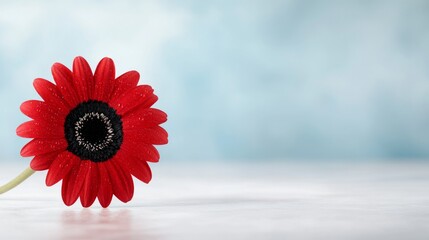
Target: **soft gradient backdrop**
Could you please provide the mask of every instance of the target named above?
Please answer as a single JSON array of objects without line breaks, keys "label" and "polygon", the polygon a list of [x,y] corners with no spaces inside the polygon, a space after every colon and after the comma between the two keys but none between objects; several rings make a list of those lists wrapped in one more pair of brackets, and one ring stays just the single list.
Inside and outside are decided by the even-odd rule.
[{"label": "soft gradient backdrop", "polygon": [[170,161],[242,160],[329,159],[361,160],[366,159],[406,159],[429,158],[429,1],[306,1],[302,0],[280,1],[137,1],[0,1],[0,160],[28,161],[19,157],[20,148],[27,140],[15,136],[15,128],[27,118],[19,110],[19,104],[28,99],[39,99],[31,83],[36,76],[51,79],[50,68],[54,62],[61,62],[70,67],[74,56],[83,55],[94,68],[102,57],[109,56],[116,62],[118,75],[133,68],[141,73],[141,83],[152,84],[160,99],[155,106],[169,113],[169,121],[164,125],[170,134],[170,145],[160,147],[163,160]]}]

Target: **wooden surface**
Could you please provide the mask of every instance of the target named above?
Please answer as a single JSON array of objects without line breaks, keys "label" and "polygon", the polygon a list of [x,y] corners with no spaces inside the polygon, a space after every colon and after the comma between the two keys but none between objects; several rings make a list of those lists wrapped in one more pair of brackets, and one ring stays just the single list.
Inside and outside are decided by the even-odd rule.
[{"label": "wooden surface", "polygon": [[[429,239],[429,163],[413,162],[343,164],[339,162],[326,164],[314,163],[299,164],[287,163],[272,163],[262,161],[251,164],[227,163],[193,164],[189,163],[177,164],[160,163],[153,165],[154,180],[148,185],[135,181],[135,194],[133,200],[126,205],[115,200],[108,209],[103,209],[97,204],[88,209],[83,209],[78,203],[71,207],[63,206],[60,194],[60,184],[49,188],[44,186],[45,172],[39,172],[17,188],[0,196],[0,239],[185,239]],[[3,164],[0,170],[0,182],[4,183],[22,170],[24,165]]]}]

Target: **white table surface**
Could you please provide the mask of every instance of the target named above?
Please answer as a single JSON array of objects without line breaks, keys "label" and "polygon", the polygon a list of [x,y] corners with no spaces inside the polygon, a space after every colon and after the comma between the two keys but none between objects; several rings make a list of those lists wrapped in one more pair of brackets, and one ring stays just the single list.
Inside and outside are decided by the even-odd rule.
[{"label": "white table surface", "polygon": [[[152,165],[154,174],[152,182],[148,185],[135,181],[135,192],[133,200],[126,205],[115,199],[108,209],[102,209],[97,203],[88,209],[83,209],[79,202],[70,208],[63,205],[60,194],[60,184],[48,188],[43,185],[46,172],[38,172],[17,188],[0,196],[0,239],[170,239],[355,239],[429,239],[429,162],[387,162],[348,164],[338,162],[325,164],[315,163],[274,163],[260,161],[249,164],[227,163],[194,164],[190,162],[179,164],[161,163]],[[0,172],[0,180],[3,184],[22,170],[26,166],[3,163]]]}]

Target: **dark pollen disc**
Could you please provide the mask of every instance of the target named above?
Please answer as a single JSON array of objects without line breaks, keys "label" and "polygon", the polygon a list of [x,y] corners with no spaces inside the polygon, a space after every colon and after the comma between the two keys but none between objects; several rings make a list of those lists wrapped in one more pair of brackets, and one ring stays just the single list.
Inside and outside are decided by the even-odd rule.
[{"label": "dark pollen disc", "polygon": [[66,118],[64,127],[65,135],[68,145],[67,150],[84,160],[90,160],[94,162],[102,162],[111,159],[118,151],[123,141],[123,137],[122,122],[121,118],[114,109],[110,107],[107,103],[95,100],[89,100],[78,105],[70,111]]}]

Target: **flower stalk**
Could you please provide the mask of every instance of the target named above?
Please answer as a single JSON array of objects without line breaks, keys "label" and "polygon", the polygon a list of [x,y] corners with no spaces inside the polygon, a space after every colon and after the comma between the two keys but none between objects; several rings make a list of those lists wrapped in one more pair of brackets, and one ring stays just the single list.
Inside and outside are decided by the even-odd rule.
[{"label": "flower stalk", "polygon": [[24,181],[34,173],[35,171],[29,167],[28,168],[23,171],[23,172],[6,184],[2,186],[0,186],[0,194],[2,194],[14,188],[18,185]]}]

